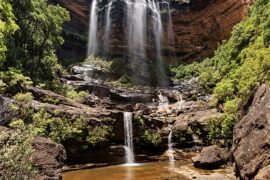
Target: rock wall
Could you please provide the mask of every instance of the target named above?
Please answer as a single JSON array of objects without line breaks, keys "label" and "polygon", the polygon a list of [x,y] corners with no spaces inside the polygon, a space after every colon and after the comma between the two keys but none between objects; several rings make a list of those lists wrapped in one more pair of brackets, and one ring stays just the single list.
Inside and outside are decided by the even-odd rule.
[{"label": "rock wall", "polygon": [[262,85],[262,86],[258,88],[255,94],[254,93],[252,104],[246,114],[236,125],[234,129],[233,140],[233,145],[232,150],[233,156],[235,163],[235,170],[238,176],[242,179],[269,179],[270,169],[270,140],[269,136],[270,128],[270,87],[266,85]]},{"label": "rock wall", "polygon": [[192,60],[200,60],[204,57],[211,56],[218,45],[222,40],[228,39],[234,25],[240,22],[246,14],[248,5],[251,1],[241,0],[195,0],[191,6],[187,6],[182,9],[176,9],[172,16],[174,27],[175,46],[176,46],[175,50],[176,60],[183,60],[187,61]]},{"label": "rock wall", "polygon": [[[234,25],[241,21],[246,14],[247,10],[247,5],[252,1],[248,0],[191,0],[190,5],[179,5],[179,3],[173,2],[171,3],[171,7],[175,44],[175,48],[169,47],[167,45],[167,39],[164,39],[163,53],[167,60],[174,61],[185,60],[183,61],[198,60],[204,57],[211,56],[219,43],[223,40],[228,38]],[[86,54],[89,14],[89,7],[91,3],[91,0],[81,0],[77,1],[71,0],[50,0],[55,3],[59,3],[71,12],[71,21],[65,24],[64,31],[65,43],[62,49],[58,53],[61,59],[77,59],[84,58]],[[117,56],[126,55],[127,47],[121,45],[123,38],[121,27],[116,24],[113,27],[117,29],[113,35],[111,56]],[[115,18],[122,17],[121,11],[117,10],[118,14]],[[150,53],[152,44],[147,44],[148,50]],[[98,33],[102,37],[102,28]],[[119,2],[120,6],[121,9],[121,2]]]}]

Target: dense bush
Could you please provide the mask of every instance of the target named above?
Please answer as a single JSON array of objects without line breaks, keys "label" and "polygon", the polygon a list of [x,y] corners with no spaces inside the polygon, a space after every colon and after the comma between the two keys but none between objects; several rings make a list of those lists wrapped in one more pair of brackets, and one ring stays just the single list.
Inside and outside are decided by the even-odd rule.
[{"label": "dense bush", "polygon": [[72,89],[72,90],[67,91],[66,93],[66,97],[67,97],[76,101],[82,103],[86,100],[85,99],[89,94],[88,92],[84,91],[80,91],[78,92]]},{"label": "dense bush", "polygon": [[9,39],[18,28],[18,27],[15,22],[15,16],[14,16],[11,4],[9,0],[0,0],[0,66],[1,68],[6,58],[7,46]]},{"label": "dense bush", "polygon": [[31,179],[37,172],[38,171],[34,169],[30,163],[30,157],[33,151],[32,144],[33,137],[30,135],[20,130],[16,131],[1,131],[0,136],[0,179],[7,179],[5,180],[14,179]]}]

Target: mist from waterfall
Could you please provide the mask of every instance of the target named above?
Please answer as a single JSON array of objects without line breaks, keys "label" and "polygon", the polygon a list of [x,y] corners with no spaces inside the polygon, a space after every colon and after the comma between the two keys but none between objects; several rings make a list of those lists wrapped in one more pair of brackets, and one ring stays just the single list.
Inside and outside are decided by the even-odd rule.
[{"label": "mist from waterfall", "polygon": [[125,146],[126,162],[127,165],[131,165],[135,163],[134,151],[133,142],[133,132],[132,117],[132,113],[130,112],[124,112],[124,124],[125,142]]},{"label": "mist from waterfall", "polygon": [[[123,25],[127,28],[126,32],[122,32],[126,39],[128,54],[127,53],[128,61],[127,65],[134,73],[134,77],[150,77],[151,73],[149,69],[154,68],[156,80],[158,85],[168,85],[168,78],[164,67],[162,47],[164,46],[164,35],[168,40],[168,46],[172,46],[173,42],[173,30],[169,3],[165,1],[145,0],[122,0],[126,6],[125,16],[126,21]],[[93,0],[91,7],[90,16],[89,36],[88,45],[88,56],[93,55],[102,54],[105,56],[109,55],[111,41],[113,32],[112,23],[112,16],[118,11],[113,11],[115,4],[119,1],[113,0],[108,0],[107,6],[103,7],[105,12],[100,14],[98,13],[99,7],[99,0]],[[104,36],[100,38],[97,32],[102,27],[98,27],[98,19],[102,19],[98,16],[104,16],[103,24],[104,28]],[[153,45],[153,48],[149,47],[149,43]],[[162,13],[166,12],[166,16],[162,15]],[[126,46],[123,44],[117,44],[120,46]],[[152,59],[149,59],[149,52]],[[166,23],[162,22],[164,18]],[[167,28],[163,29],[165,25]],[[152,64],[150,68],[149,63]],[[102,47],[102,50],[98,49]]]}]

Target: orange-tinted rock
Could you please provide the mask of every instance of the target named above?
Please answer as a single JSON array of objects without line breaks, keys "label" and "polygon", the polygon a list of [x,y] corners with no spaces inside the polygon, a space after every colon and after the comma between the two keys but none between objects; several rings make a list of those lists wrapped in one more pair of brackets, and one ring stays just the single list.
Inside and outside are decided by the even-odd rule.
[{"label": "orange-tinted rock", "polygon": [[177,10],[172,14],[173,24],[174,24],[175,50],[177,60],[199,60],[203,57],[207,57],[212,55],[214,51],[222,40],[228,39],[229,35],[232,30],[233,26],[240,22],[246,14],[248,2],[241,0],[198,0],[193,7],[187,8],[183,11]]},{"label": "orange-tinted rock", "polygon": [[[167,45],[167,39],[164,39],[163,53],[167,60],[174,61],[185,60],[183,61],[200,60],[204,57],[211,56],[218,45],[223,40],[228,39],[234,25],[240,22],[246,14],[248,5],[253,1],[249,0],[191,0],[190,5],[178,5],[173,2],[171,6],[173,26],[175,42],[175,48],[169,47]],[[88,26],[90,0],[82,0],[78,1],[66,0],[53,0],[65,7],[71,12],[71,21],[65,25],[64,30],[65,43],[59,54],[61,58],[85,58],[86,53]],[[127,53],[127,49],[123,35],[123,25],[114,24],[112,27],[114,30],[111,48],[111,56],[125,56]],[[150,54],[152,45],[152,44],[148,42],[146,49]],[[118,15],[114,18],[123,18],[123,16],[119,10],[117,10]],[[99,34],[102,39],[103,36],[103,30],[99,28]],[[107,2],[103,2],[105,7],[106,3]],[[121,7],[121,2],[119,2]]]}]

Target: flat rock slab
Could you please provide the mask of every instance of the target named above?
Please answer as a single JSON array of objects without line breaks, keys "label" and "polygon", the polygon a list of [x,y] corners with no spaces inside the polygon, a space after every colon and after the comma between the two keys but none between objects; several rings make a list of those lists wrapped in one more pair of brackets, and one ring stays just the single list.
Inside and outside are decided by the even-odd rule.
[{"label": "flat rock slab", "polygon": [[205,170],[197,169],[191,166],[183,166],[181,167],[176,169],[175,172],[180,174],[184,176],[188,179],[194,180],[236,180],[236,178],[234,175],[233,169],[232,167],[228,167],[224,169],[214,170]]}]

